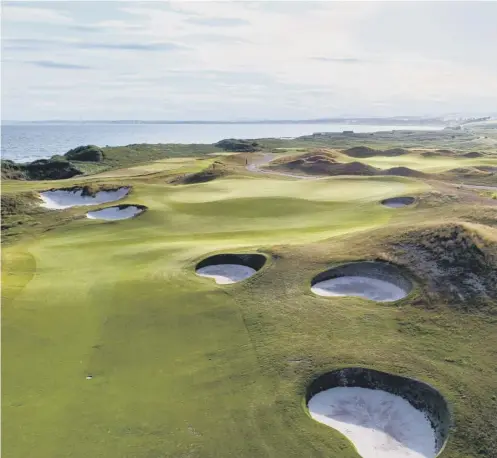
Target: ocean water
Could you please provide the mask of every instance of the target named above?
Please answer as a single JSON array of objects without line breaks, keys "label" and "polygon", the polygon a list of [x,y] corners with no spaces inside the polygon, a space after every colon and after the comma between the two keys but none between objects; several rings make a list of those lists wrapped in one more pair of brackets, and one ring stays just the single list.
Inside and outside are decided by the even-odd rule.
[{"label": "ocean water", "polygon": [[225,138],[242,138],[295,137],[320,132],[341,132],[345,130],[352,130],[357,133],[398,130],[436,130],[442,127],[419,126],[369,125],[345,124],[154,124],[101,124],[84,123],[80,124],[3,124],[1,130],[1,155],[3,159],[10,159],[20,162],[26,162],[58,154],[62,154],[79,145],[94,144],[100,146],[115,146],[139,143],[213,143]]}]

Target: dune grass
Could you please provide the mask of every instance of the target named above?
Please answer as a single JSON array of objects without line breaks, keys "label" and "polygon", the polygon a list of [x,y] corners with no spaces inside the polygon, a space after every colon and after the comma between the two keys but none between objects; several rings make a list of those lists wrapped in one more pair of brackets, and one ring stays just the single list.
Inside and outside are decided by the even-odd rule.
[{"label": "dune grass", "polygon": [[[310,279],[335,261],[384,258],[388,255],[388,235],[430,219],[465,211],[456,201],[451,207],[388,209],[378,203],[388,197],[426,193],[431,188],[418,180],[394,177],[342,177],[323,180],[292,180],[275,177],[229,177],[202,184],[176,186],[135,176],[135,168],[100,180],[133,185],[133,193],[121,202],[146,205],[149,210],[137,218],[116,222],[91,221],[80,217],[92,206],[45,214],[69,216],[51,227],[30,238],[30,232],[2,250],[3,454],[11,458],[106,457],[132,458],[193,457],[358,457],[350,443],[339,433],[310,419],[303,405],[304,388],[315,375],[340,366],[359,365],[415,377],[432,384],[446,396],[453,409],[456,422],[443,458],[495,457],[497,390],[495,372],[497,325],[496,317],[461,313],[444,303],[427,308],[412,296],[390,306],[352,298],[318,298],[309,291]],[[213,253],[241,250],[266,252],[273,257],[255,276],[239,284],[222,286],[194,274],[195,263]],[[11,193],[48,187],[46,183],[7,183],[6,190]],[[171,163],[161,161],[139,171],[168,171]]]}]

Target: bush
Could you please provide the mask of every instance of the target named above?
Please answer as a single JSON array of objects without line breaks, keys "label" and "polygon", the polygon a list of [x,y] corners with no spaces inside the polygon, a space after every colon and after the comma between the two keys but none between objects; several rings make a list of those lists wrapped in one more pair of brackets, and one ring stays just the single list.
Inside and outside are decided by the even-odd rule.
[{"label": "bush", "polygon": [[103,151],[100,147],[93,145],[88,145],[84,146],[80,146],[69,151],[64,155],[65,159],[77,161],[88,162],[101,162],[104,157]]},{"label": "bush", "polygon": [[83,173],[67,160],[57,161],[41,159],[26,165],[25,168],[28,178],[32,180],[47,180],[66,179]]},{"label": "bush", "polygon": [[225,139],[216,143],[215,146],[220,148],[226,151],[241,152],[253,152],[258,151],[261,149],[259,144],[257,142],[250,140],[229,139]]}]

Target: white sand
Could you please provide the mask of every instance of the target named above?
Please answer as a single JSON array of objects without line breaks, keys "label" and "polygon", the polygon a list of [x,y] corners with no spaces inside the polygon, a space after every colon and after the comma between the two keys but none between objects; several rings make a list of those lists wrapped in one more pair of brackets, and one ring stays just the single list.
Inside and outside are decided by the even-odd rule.
[{"label": "white sand", "polygon": [[212,265],[200,268],[195,272],[200,276],[209,277],[214,279],[217,284],[228,284],[235,283],[250,277],[256,273],[256,270],[248,266],[236,264],[220,264],[216,265]]},{"label": "white sand", "polygon": [[356,387],[336,387],[317,394],[309,400],[308,407],[312,418],[341,432],[353,443],[360,455],[364,458],[434,458],[436,454],[436,445],[435,434],[427,417],[401,397],[383,391]]},{"label": "white sand", "polygon": [[407,203],[399,201],[386,201],[383,205],[390,208],[399,208],[411,205],[413,203]]},{"label": "white sand", "polygon": [[368,277],[356,276],[343,276],[319,282],[312,286],[311,289],[315,294],[322,296],[355,296],[369,299],[380,302],[386,302],[399,300],[407,296],[408,292],[392,283],[386,281]]},{"label": "white sand", "polygon": [[118,189],[110,191],[98,191],[94,196],[82,195],[83,189],[78,189],[74,191],[62,190],[46,191],[39,194],[43,202],[40,206],[50,209],[63,209],[77,206],[96,205],[116,201],[125,197],[129,192],[130,188],[126,187],[122,187]]},{"label": "white sand", "polygon": [[90,219],[109,220],[119,220],[131,218],[143,212],[144,210],[135,206],[128,206],[123,208],[115,207],[111,207],[89,212],[85,215]]}]

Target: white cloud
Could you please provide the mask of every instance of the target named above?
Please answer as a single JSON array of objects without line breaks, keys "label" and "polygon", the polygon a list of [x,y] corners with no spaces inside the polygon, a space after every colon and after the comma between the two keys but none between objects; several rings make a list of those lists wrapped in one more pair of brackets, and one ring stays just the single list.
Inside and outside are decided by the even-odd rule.
[{"label": "white cloud", "polygon": [[[73,9],[71,2],[48,3],[36,2],[20,6],[9,4],[4,7],[3,53],[4,61],[3,88],[4,118],[34,119],[42,116],[92,118],[98,106],[98,117],[192,119],[200,113],[211,119],[225,118],[227,113],[243,118],[294,117],[305,116],[316,117],[346,114],[381,115],[438,113],[442,110],[457,111],[460,105],[482,113],[497,104],[497,62],[491,58],[493,33],[485,18],[478,22],[478,14],[489,16],[489,9],[473,2],[468,20],[464,9],[371,2],[213,2],[137,3],[101,2],[98,9],[91,3],[77,2]],[[416,24],[421,37],[402,36],[402,30],[412,32],[411,17],[417,21],[427,12],[431,13],[426,28]],[[444,34],[455,31],[450,16],[452,10],[458,27],[472,37],[462,41],[458,37],[453,46]],[[39,62],[35,72],[26,62]]]},{"label": "white cloud", "polygon": [[9,23],[33,23],[56,24],[65,24],[72,23],[73,20],[70,16],[54,10],[44,8],[32,7],[25,7],[12,4],[7,4],[2,7],[2,21]]}]

